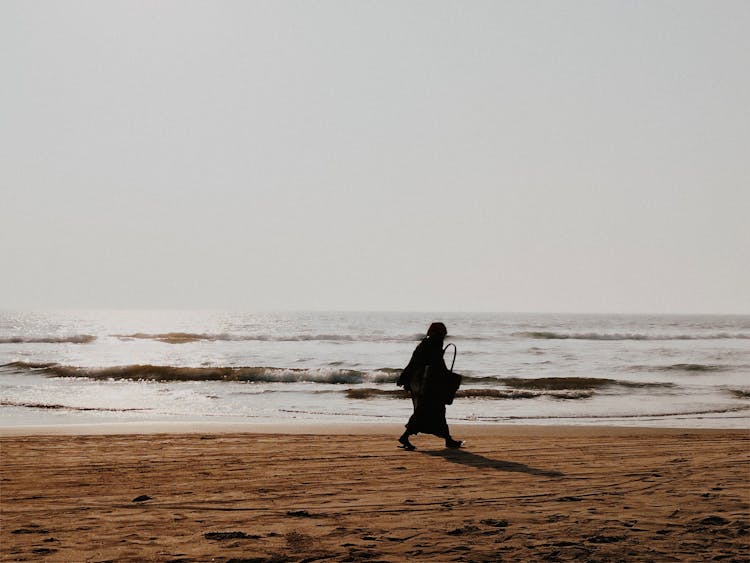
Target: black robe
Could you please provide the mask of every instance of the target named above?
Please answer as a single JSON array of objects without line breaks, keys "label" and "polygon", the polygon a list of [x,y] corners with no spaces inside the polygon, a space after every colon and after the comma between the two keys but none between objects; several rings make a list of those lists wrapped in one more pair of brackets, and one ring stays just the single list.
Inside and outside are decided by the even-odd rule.
[{"label": "black robe", "polygon": [[450,434],[446,420],[445,394],[443,385],[450,372],[445,364],[443,356],[442,339],[431,337],[427,337],[416,348],[409,363],[402,372],[398,380],[398,385],[403,387],[411,393],[414,411],[405,427],[410,434],[425,433],[447,438]]}]

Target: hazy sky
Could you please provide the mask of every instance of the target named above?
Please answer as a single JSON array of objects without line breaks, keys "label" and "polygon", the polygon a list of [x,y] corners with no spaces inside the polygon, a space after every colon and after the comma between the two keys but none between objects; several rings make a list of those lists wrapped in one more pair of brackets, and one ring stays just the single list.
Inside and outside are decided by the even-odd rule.
[{"label": "hazy sky", "polygon": [[0,1],[0,306],[4,308],[51,307],[182,307],[186,308],[489,311],[750,313],[750,1],[426,1],[36,2]]}]

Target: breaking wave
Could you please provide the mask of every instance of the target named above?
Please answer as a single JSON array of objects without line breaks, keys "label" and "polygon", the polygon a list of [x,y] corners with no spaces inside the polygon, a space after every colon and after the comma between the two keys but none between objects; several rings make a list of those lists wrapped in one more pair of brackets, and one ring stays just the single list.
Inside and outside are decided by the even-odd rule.
[{"label": "breaking wave", "polygon": [[83,334],[81,335],[60,336],[22,337],[0,337],[0,344],[36,343],[61,343],[86,344],[95,341],[98,337],[91,335]]},{"label": "breaking wave", "polygon": [[[335,367],[309,368],[284,368],[261,366],[233,366],[193,367],[142,364],[107,367],[90,367],[68,366],[54,363],[11,362],[0,366],[2,370],[20,373],[36,373],[52,377],[85,378],[97,380],[120,380],[174,382],[211,381],[267,383],[370,384],[382,384],[395,383],[402,370],[391,368],[381,368],[373,370],[358,370]],[[481,389],[459,390],[459,394],[471,391],[472,397],[527,398],[512,393],[516,391],[550,392],[563,391],[567,395],[556,398],[584,398],[569,396],[572,391],[586,392],[612,386],[633,388],[674,387],[674,383],[656,383],[625,381],[606,378],[562,377],[528,378],[489,376],[466,376],[462,377],[465,384],[479,384],[487,387]],[[494,389],[498,384],[510,389]],[[404,393],[398,389],[393,393]]]},{"label": "breaking wave", "polygon": [[[239,366],[188,367],[178,366],[141,364],[109,367],[90,367],[68,366],[55,363],[14,362],[0,366],[0,369],[22,373],[40,373],[50,377],[85,378],[97,380],[119,380],[173,382],[212,381],[266,383],[370,384],[395,383],[401,370],[392,368],[382,368],[375,370],[358,370],[335,367],[311,368],[284,368],[261,366]],[[458,396],[506,399],[533,398],[541,392],[548,396],[553,396],[553,392],[563,392],[556,398],[569,399],[587,398],[591,391],[613,386],[633,388],[674,387],[673,383],[656,383],[625,381],[606,378],[562,377],[528,378],[489,376],[466,376],[462,377],[465,384],[477,384],[489,386],[503,385],[506,389],[485,388],[459,390]],[[401,390],[365,390],[356,389],[351,391],[353,398],[369,398],[369,395],[407,395]],[[368,397],[359,397],[360,393]]]},{"label": "breaking wave", "polygon": [[666,335],[631,333],[563,333],[544,331],[513,332],[513,336],[533,339],[548,340],[600,340],[604,341],[613,340],[660,341],[661,340],[705,340],[728,339],[750,339],[750,334],[741,333],[729,334],[731,333],[696,334]]},{"label": "breaking wave", "polygon": [[205,333],[170,332],[168,333],[139,333],[112,335],[123,340],[152,340],[165,343],[176,344],[195,342],[215,342],[219,341],[236,342],[252,341],[285,342],[303,342],[310,341],[333,342],[356,342],[360,341],[371,342],[411,342],[418,341],[425,336],[420,334],[388,336],[381,335],[355,336],[340,334],[312,334],[282,335],[261,334],[255,335],[242,335],[221,333],[217,334]]},{"label": "breaking wave", "polygon": [[214,381],[276,383],[287,383],[308,382],[338,384],[377,383],[396,382],[397,370],[387,369],[368,371],[328,368],[313,369],[299,368],[281,368],[254,366],[246,367],[188,367],[157,365],[133,365],[93,368],[61,365],[54,363],[39,363],[13,362],[0,367],[10,371],[42,373],[51,377],[75,377],[102,380],[121,380],[173,382],[186,381]]}]

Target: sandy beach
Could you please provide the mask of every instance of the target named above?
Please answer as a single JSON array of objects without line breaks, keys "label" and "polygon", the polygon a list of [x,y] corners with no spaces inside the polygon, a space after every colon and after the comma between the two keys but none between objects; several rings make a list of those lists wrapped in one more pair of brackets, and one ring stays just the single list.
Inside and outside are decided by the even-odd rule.
[{"label": "sandy beach", "polygon": [[343,427],[261,428],[254,432],[185,432],[99,435],[4,432],[0,439],[1,455],[0,555],[3,561],[210,561],[233,562],[369,561],[748,561],[750,557],[750,435],[749,431],[579,427],[455,427],[454,435],[468,440],[465,450],[445,450],[439,440],[429,436],[416,436],[417,452],[396,449],[397,426]]}]

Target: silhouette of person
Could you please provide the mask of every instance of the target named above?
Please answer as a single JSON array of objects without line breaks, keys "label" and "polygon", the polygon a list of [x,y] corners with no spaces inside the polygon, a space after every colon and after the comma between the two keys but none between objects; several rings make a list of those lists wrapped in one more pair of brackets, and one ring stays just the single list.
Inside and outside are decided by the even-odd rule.
[{"label": "silhouette of person", "polygon": [[398,440],[403,448],[410,451],[417,448],[409,441],[409,436],[421,433],[431,434],[445,439],[445,445],[449,448],[460,448],[463,442],[452,438],[446,420],[446,409],[444,384],[449,373],[443,358],[443,341],[447,334],[446,326],[441,322],[435,322],[430,325],[426,336],[415,349],[409,362],[398,378],[397,384],[411,393],[414,411],[406,425],[406,430]]}]

